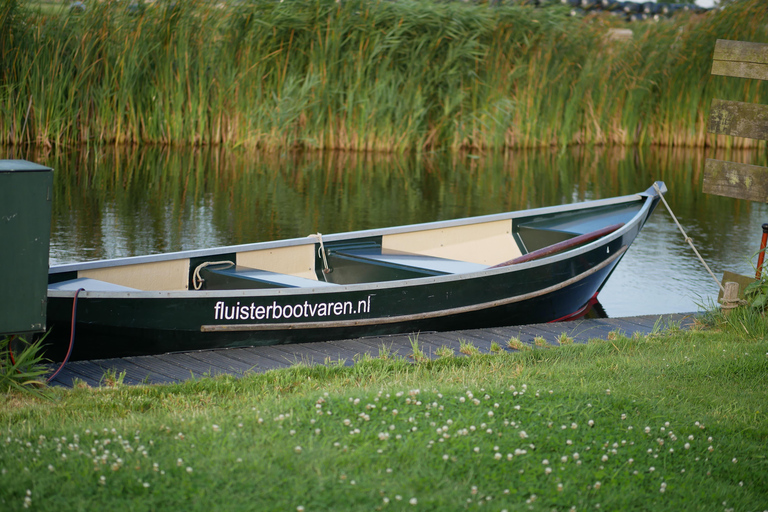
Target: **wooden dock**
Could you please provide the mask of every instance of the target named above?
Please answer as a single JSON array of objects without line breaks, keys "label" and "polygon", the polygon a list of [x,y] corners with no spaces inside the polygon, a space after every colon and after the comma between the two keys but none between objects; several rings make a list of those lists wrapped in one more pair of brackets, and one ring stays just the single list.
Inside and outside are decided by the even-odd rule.
[{"label": "wooden dock", "polygon": [[[542,337],[549,345],[557,345],[556,338],[565,332],[576,343],[585,343],[591,339],[607,339],[610,333],[619,332],[630,337],[636,333],[647,334],[674,326],[684,328],[689,327],[694,321],[695,313],[686,314],[652,315],[622,318],[589,319],[565,322],[445,332],[424,332],[408,335],[398,335],[311,343],[224,349],[84,361],[70,361],[50,384],[71,388],[78,380],[94,387],[101,385],[106,372],[120,374],[124,372],[123,383],[131,385],[173,383],[225,374],[241,376],[249,372],[260,373],[275,369],[287,368],[296,364],[338,364],[353,365],[355,360],[366,354],[377,358],[383,351],[406,358],[412,353],[412,340],[417,339],[419,347],[428,358],[437,359],[436,351],[441,347],[451,348],[459,357],[461,344],[471,343],[482,353],[490,353],[492,343],[496,343],[505,351],[511,351],[506,344],[513,336],[533,348],[535,337]],[[52,364],[52,371],[59,367]]]}]

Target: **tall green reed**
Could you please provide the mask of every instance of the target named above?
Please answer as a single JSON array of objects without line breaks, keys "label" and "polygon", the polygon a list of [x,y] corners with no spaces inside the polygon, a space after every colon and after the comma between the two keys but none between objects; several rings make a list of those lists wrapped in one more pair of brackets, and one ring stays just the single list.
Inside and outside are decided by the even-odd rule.
[{"label": "tall green reed", "polygon": [[605,17],[570,18],[560,5],[541,9],[511,5],[496,6],[455,3],[314,0],[302,3],[261,1],[215,5],[201,0],[174,2],[161,1],[135,12],[116,2],[92,3],[83,14],[44,15],[21,12],[15,0],[6,0],[0,14],[0,143],[73,144],[87,142],[126,144],[242,145],[273,150],[295,148],[401,152],[437,149],[534,147],[590,144],[702,146],[706,145],[755,146],[755,141],[707,135],[706,117],[712,97],[746,101],[766,101],[759,82],[710,76],[712,50],[718,37],[768,43],[767,16],[759,0],[745,1],[705,15],[686,15],[655,23],[633,24],[634,37],[627,42],[607,41],[607,30],[620,22]]}]

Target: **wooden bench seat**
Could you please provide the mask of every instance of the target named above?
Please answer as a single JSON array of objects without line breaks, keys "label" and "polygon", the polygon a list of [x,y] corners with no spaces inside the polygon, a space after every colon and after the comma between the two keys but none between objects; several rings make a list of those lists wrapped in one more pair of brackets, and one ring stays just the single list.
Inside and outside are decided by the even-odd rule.
[{"label": "wooden bench seat", "polygon": [[87,291],[100,291],[104,292],[125,291],[141,291],[138,289],[124,286],[95,279],[89,278],[77,278],[48,285],[48,290],[63,291],[76,291],[81,288]]},{"label": "wooden bench seat", "polygon": [[297,276],[257,269],[242,266],[223,268],[218,268],[212,266],[201,269],[201,275],[204,280],[204,288],[210,290],[221,290],[275,288],[311,288],[327,286],[333,286],[333,284]]},{"label": "wooden bench seat", "polygon": [[394,251],[389,251],[378,248],[365,248],[338,251],[333,254],[371,264],[389,266],[416,272],[422,272],[426,275],[439,275],[475,272],[487,269],[487,265],[431,256]]}]

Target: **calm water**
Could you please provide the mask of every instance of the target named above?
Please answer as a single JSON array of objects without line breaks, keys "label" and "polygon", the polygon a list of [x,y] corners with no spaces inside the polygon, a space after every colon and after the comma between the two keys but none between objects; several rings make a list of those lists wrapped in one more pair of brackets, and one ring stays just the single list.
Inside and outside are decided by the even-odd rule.
[{"label": "calm water", "polygon": [[[327,233],[470,216],[635,193],[647,189],[655,179],[665,181],[669,189],[667,199],[689,235],[719,279],[724,270],[753,275],[754,253],[758,250],[762,223],[768,222],[767,205],[701,194],[701,175],[706,157],[765,165],[765,153],[747,152],[715,154],[711,151],[608,149],[525,152],[507,154],[412,157],[336,154],[262,154],[233,150],[209,149],[197,150],[96,148],[85,150],[22,155],[0,148],[0,158],[23,157],[55,168],[55,186],[51,248],[51,264],[165,252]],[[718,289],[684,241],[666,210],[660,205],[599,296],[609,316],[695,311],[714,300]]]}]

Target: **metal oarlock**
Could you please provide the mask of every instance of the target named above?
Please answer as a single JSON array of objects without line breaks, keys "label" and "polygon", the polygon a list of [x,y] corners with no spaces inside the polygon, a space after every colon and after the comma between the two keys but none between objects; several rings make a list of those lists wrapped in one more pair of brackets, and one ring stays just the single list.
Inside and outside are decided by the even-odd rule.
[{"label": "metal oarlock", "polygon": [[762,237],[760,250],[758,258],[756,273],[756,279],[761,279],[761,274],[764,261],[765,253],[766,249],[766,245],[768,241],[768,223],[764,223],[762,226],[763,233]]}]

